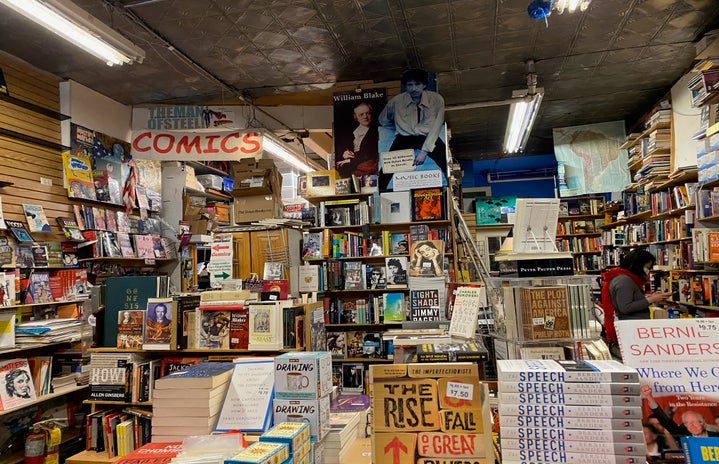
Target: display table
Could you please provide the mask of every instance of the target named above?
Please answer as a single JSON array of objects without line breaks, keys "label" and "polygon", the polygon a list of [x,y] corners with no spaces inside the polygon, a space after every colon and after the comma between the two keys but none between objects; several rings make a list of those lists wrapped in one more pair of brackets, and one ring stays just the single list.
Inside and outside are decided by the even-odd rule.
[{"label": "display table", "polygon": [[65,464],[89,464],[108,463],[112,463],[120,458],[109,458],[106,451],[100,452],[85,450],[66,459]]}]

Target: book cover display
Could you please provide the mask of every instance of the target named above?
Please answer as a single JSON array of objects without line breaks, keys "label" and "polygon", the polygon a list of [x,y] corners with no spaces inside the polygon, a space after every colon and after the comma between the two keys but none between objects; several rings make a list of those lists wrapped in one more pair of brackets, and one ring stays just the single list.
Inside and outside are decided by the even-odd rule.
[{"label": "book cover display", "polygon": [[[397,462],[395,458],[399,449],[409,459],[405,462],[453,462],[457,461],[490,464],[495,461],[487,385],[478,383],[478,365],[469,363],[446,363],[442,364],[414,364],[370,365],[374,431],[372,435],[373,449],[373,462],[377,464],[389,464]],[[419,416],[423,420],[412,420]]]},{"label": "book cover display", "polygon": [[412,211],[412,218],[413,222],[423,221],[440,220],[446,219],[446,205],[445,188],[438,188],[416,189],[411,191]]},{"label": "book cover display", "polygon": [[0,361],[0,410],[5,411],[36,400],[36,394],[29,365],[27,359],[9,359]]}]

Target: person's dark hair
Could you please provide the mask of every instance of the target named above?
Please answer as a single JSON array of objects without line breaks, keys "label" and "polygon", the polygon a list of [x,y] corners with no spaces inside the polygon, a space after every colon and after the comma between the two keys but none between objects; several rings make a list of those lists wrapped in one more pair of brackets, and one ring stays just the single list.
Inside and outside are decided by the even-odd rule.
[{"label": "person's dark hair", "polygon": [[426,70],[415,68],[404,70],[400,78],[401,84],[403,87],[410,81],[414,81],[422,83],[426,86],[429,82],[429,78],[428,73]]},{"label": "person's dark hair", "polygon": [[395,266],[399,269],[403,268],[402,267],[400,262],[399,259],[393,258],[392,258],[388,260],[387,264],[388,268],[390,266]]},{"label": "person's dark hair", "polygon": [[14,369],[6,374],[5,378],[6,386],[5,384],[7,395],[12,396],[16,394],[14,386],[14,381],[19,377],[23,375],[27,377],[29,382],[30,378],[28,373],[21,369]]},{"label": "person's dark hair", "polygon": [[620,263],[620,267],[629,271],[638,276],[643,278],[645,277],[644,268],[645,264],[649,262],[651,267],[655,264],[656,260],[653,254],[643,249],[638,248],[631,251],[622,258]]},{"label": "person's dark hair", "polygon": [[431,241],[424,241],[417,244],[416,250],[419,250],[419,248],[426,245],[427,246],[435,250],[439,251],[439,250],[435,244]]},{"label": "person's dark hair", "polygon": [[649,430],[653,433],[658,436],[661,436],[661,434],[656,428],[654,425],[648,422],[644,422],[643,425],[643,427],[647,428]]}]

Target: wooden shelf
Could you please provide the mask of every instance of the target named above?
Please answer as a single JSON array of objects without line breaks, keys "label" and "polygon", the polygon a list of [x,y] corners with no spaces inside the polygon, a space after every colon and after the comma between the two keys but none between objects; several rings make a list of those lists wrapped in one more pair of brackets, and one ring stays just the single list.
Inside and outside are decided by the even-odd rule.
[{"label": "wooden shelf", "polygon": [[64,396],[72,393],[78,391],[83,390],[88,388],[87,384],[82,386],[77,386],[65,388],[58,392],[45,395],[39,397],[35,400],[10,408],[4,410],[0,412],[0,417],[25,408],[47,401],[51,399]]},{"label": "wooden shelf", "polygon": [[663,190],[671,187],[689,182],[696,182],[697,178],[697,170],[691,170],[689,171],[682,171],[679,176],[671,177],[663,183],[659,184],[655,187],[653,186],[651,190],[656,191]]},{"label": "wooden shelf", "polygon": [[296,348],[284,348],[276,350],[227,349],[209,348],[198,348],[179,350],[154,350],[132,349],[123,349],[119,350],[115,347],[96,347],[88,349],[89,352],[102,353],[111,353],[115,352],[169,355],[202,354],[206,355],[213,354],[232,354],[230,355],[241,354],[268,353],[276,353],[296,351]]},{"label": "wooden shelf", "polygon": [[[30,307],[34,307],[54,305],[71,304],[75,304],[84,302],[89,300],[88,299],[70,300],[59,301],[43,303],[19,304],[16,305],[0,306],[0,311],[9,310],[15,310],[19,308]],[[66,269],[72,269],[71,267]]]},{"label": "wooden shelf", "polygon": [[381,324],[367,323],[343,323],[341,324],[325,324],[326,329],[331,331],[354,330],[378,330],[387,329],[387,325],[380,323]]},{"label": "wooden shelf", "polygon": [[304,259],[302,260],[310,262],[315,261],[340,260],[358,260],[377,259],[379,260],[387,258],[407,257],[411,256],[408,254],[396,254],[394,255],[386,255],[364,256],[356,256],[338,257],[316,258]]},{"label": "wooden shelf", "polygon": [[187,165],[193,168],[196,175],[211,174],[220,176],[229,178],[230,174],[226,172],[221,170],[207,165],[201,162],[195,161],[185,161],[186,165]]},{"label": "wooden shelf", "polygon": [[558,238],[567,237],[577,237],[596,236],[600,236],[602,232],[592,232],[590,233],[570,234],[556,234],[557,239]]},{"label": "wooden shelf", "polygon": [[[417,222],[404,222],[402,223],[381,223],[357,224],[338,226],[317,226],[308,228],[309,231],[320,231],[324,229],[337,230],[337,231],[361,229],[366,226],[369,226],[372,230],[409,229],[409,226],[418,224]],[[433,221],[423,221],[419,224],[425,224],[431,227],[434,226],[450,226],[452,221],[446,220],[435,220]]]},{"label": "wooden shelf", "polygon": [[371,292],[380,293],[403,292],[408,292],[410,288],[394,288],[390,289],[351,289],[343,290],[345,289],[327,290],[323,290],[318,293],[373,293]]},{"label": "wooden shelf", "polygon": [[719,221],[719,215],[712,215],[714,216],[701,217],[697,217],[696,220],[699,221],[705,221],[709,222],[714,221]]},{"label": "wooden shelf", "polygon": [[586,255],[599,254],[603,253],[599,250],[595,250],[593,251],[573,251],[569,252],[572,253],[574,255]]},{"label": "wooden shelf", "polygon": [[18,132],[4,128],[0,128],[0,135],[15,139],[20,140],[55,150],[59,152],[71,150],[71,147],[67,146],[48,140],[42,139]]},{"label": "wooden shelf", "polygon": [[680,216],[684,214],[688,210],[695,210],[695,205],[689,205],[684,207],[683,207],[666,211],[659,213],[651,218],[653,220],[657,220],[669,217]]},{"label": "wooden shelf", "polygon": [[140,258],[118,257],[94,257],[92,258],[86,258],[77,260],[80,263],[95,262],[109,262],[122,263],[128,266],[138,267],[147,266],[154,266],[160,263],[176,262],[176,258]]},{"label": "wooden shelf", "polygon": [[646,137],[655,130],[660,129],[664,129],[671,128],[671,122],[657,122],[642,132],[637,138],[625,142],[618,148],[623,149],[627,149],[632,147],[640,143],[641,139]]},{"label": "wooden shelf", "polygon": [[590,214],[570,215],[558,216],[558,221],[571,220],[580,220],[595,219],[599,219],[604,218],[604,213],[599,213],[597,214]]},{"label": "wooden shelf", "polygon": [[[342,200],[349,199],[364,199],[372,196],[372,193],[351,193],[347,194],[339,194],[327,196],[305,196],[304,199],[311,203],[326,201]],[[341,206],[340,204],[335,206]]]},{"label": "wooden shelf", "polygon": [[381,358],[333,358],[332,361],[333,363],[337,362],[338,363],[362,363],[366,362],[373,363],[392,363],[395,361],[391,359]]},{"label": "wooden shelf", "polygon": [[693,237],[681,237],[683,238],[672,239],[660,241],[657,241],[649,242],[650,245],[657,245],[666,244],[679,243],[683,241],[691,241]]},{"label": "wooden shelf", "polygon": [[185,187],[185,192],[187,195],[204,197],[209,200],[216,201],[220,201],[225,202],[234,200],[232,196],[212,189],[208,189],[204,191],[193,189],[194,188]]},{"label": "wooden shelf", "polygon": [[128,406],[141,406],[152,407],[152,401],[142,402],[126,402],[122,401],[102,400],[94,400],[88,399],[83,401],[83,404],[94,405],[105,405]]}]

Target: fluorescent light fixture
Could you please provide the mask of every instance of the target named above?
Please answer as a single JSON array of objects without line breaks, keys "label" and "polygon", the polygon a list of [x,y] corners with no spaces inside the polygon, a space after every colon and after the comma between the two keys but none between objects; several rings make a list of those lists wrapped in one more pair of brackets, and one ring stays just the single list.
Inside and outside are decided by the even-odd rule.
[{"label": "fluorescent light fixture", "polygon": [[587,10],[592,0],[558,0],[554,3],[553,7],[557,12],[558,14],[562,14],[565,10],[571,13],[575,13],[579,8],[579,11],[583,12]]},{"label": "fluorescent light fixture", "polygon": [[265,133],[263,136],[263,149],[280,160],[305,173],[314,171],[315,169],[304,162],[295,154],[291,152],[288,148],[271,138]]},{"label": "fluorescent light fixture", "polygon": [[89,53],[103,60],[110,66],[143,61],[145,57],[145,52],[120,34],[68,0],[0,0],[3,4],[69,41]]},{"label": "fluorescent light fixture", "polygon": [[513,92],[513,97],[516,97],[516,101],[511,104],[504,142],[504,149],[505,153],[516,153],[524,150],[530,133],[538,112],[543,95],[543,89],[537,89],[533,95],[526,94],[526,90]]}]

